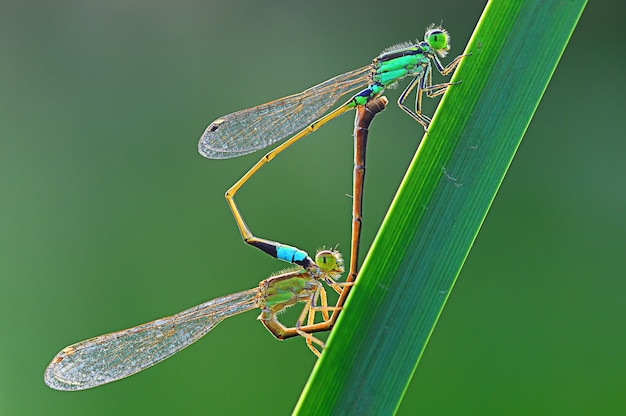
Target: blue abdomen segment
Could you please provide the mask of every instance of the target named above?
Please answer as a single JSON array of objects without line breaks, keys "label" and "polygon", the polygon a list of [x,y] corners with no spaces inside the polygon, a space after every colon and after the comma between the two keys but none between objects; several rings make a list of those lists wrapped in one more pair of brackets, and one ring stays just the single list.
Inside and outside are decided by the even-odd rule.
[{"label": "blue abdomen segment", "polygon": [[277,249],[277,258],[284,261],[298,264],[304,260],[308,257],[307,253],[301,250],[294,247],[284,245],[280,245]]},{"label": "blue abdomen segment", "polygon": [[259,239],[248,241],[248,244],[254,246],[275,258],[307,268],[314,262],[309,256],[308,253],[295,247],[290,246],[267,240]]}]

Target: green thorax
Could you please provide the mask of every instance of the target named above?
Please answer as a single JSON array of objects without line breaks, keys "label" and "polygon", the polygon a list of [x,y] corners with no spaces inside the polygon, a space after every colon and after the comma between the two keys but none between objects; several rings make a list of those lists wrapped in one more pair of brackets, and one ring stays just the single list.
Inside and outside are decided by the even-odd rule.
[{"label": "green thorax", "polygon": [[306,271],[300,272],[293,272],[280,275],[264,280],[260,284],[261,295],[258,304],[261,309],[268,310],[274,313],[294,305],[299,302],[307,300],[314,292],[319,283],[314,279],[310,273]]},{"label": "green thorax", "polygon": [[386,88],[403,78],[410,76],[420,76],[430,64],[434,52],[427,42],[421,42],[417,44],[400,45],[390,48],[373,60],[372,67],[372,81],[370,87],[375,86]]},{"label": "green thorax", "polygon": [[364,105],[374,97],[382,93],[386,88],[390,88],[398,81],[406,77],[419,77],[424,75],[430,66],[435,53],[434,49],[426,42],[424,41],[416,44],[404,44],[395,46],[383,51],[383,53],[373,60],[370,78],[370,83],[366,89],[353,96],[351,105]]}]

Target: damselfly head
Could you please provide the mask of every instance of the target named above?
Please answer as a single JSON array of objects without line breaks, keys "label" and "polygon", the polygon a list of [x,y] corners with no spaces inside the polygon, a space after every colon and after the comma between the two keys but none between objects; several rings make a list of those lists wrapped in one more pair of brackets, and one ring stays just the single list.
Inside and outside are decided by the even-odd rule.
[{"label": "damselfly head", "polygon": [[344,264],[342,256],[340,252],[336,250],[321,250],[316,253],[315,262],[321,271],[327,273],[334,275],[340,275],[344,270]]},{"label": "damselfly head", "polygon": [[437,54],[439,57],[443,58],[447,55],[450,48],[450,35],[444,28],[440,26],[436,26],[433,24],[427,28],[424,39],[429,45]]}]

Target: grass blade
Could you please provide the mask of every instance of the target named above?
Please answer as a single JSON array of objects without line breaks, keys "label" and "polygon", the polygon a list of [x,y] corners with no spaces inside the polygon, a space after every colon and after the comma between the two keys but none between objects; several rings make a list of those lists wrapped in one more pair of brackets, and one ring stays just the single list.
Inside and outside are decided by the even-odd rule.
[{"label": "grass blade", "polygon": [[[439,107],[428,134],[414,158],[361,271],[359,278],[329,340],[327,349],[317,364],[293,414],[335,414],[376,415],[393,414],[398,406],[466,257],[584,7],[587,1],[550,0],[542,2],[516,2],[497,0],[488,4],[467,49],[473,54],[462,62],[454,78],[463,82],[451,88]],[[375,130],[370,134],[382,134]]]}]

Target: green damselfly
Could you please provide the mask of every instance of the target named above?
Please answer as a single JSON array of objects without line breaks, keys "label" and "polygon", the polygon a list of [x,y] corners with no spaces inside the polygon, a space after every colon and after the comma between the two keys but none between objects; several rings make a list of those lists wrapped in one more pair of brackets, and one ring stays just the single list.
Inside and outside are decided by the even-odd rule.
[{"label": "green damselfly", "polygon": [[[315,324],[315,314],[319,312],[327,322],[330,313],[336,308],[328,305],[323,282],[339,291],[341,284],[336,281],[344,270],[342,255],[336,250],[324,250],[318,252],[315,259],[308,267],[282,273],[264,280],[256,288],[224,296],[188,309],[177,314],[127,329],[89,339],[66,347],[55,356],[45,371],[44,382],[53,389],[71,391],[91,388],[130,376],[162,361],[200,339],[224,319],[258,307],[262,310],[258,318],[278,340],[302,335],[311,349],[317,351],[313,343],[323,348],[324,344],[310,334],[327,329],[320,323]],[[278,313],[300,302],[305,305],[294,327],[286,327],[277,318]]]},{"label": "green damselfly", "polygon": [[[439,26],[431,25],[426,31],[424,40],[413,43],[399,44],[386,49],[368,65],[335,77],[299,93],[221,117],[211,123],[199,140],[198,149],[202,156],[213,159],[233,158],[262,149],[290,136],[290,138],[269,152],[226,192],[225,196],[244,241],[279,259],[298,264],[308,258],[305,251],[254,236],[246,224],[234,200],[235,194],[260,168],[294,143],[333,119],[354,108],[359,109],[379,98],[384,91],[406,77],[413,77],[397,101],[401,108],[427,130],[432,120],[421,112],[423,93],[432,98],[441,95],[455,82],[432,84],[433,66],[443,76],[449,75],[459,64],[464,55],[459,55],[444,67],[439,58],[445,58],[450,48],[450,37],[447,31]],[[365,140],[355,140],[355,160],[352,246],[348,283],[356,278],[360,237],[361,206],[365,160]],[[345,103],[328,113],[330,108],[344,95],[365,86]],[[416,91],[415,108],[411,109],[404,103],[412,90]]]}]

